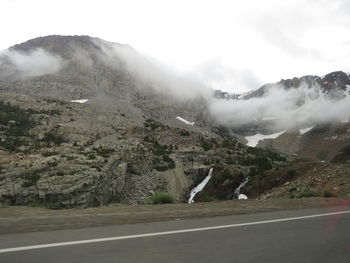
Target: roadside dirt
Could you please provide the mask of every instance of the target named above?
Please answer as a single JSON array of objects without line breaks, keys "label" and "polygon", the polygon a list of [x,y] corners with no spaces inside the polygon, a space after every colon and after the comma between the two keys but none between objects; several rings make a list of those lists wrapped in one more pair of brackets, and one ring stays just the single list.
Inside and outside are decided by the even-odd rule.
[{"label": "roadside dirt", "polygon": [[279,199],[230,201],[189,204],[182,203],[162,205],[143,205],[131,206],[116,204],[101,207],[84,209],[50,210],[45,208],[16,206],[0,208],[0,234],[5,234],[66,229],[73,229],[102,226],[117,224],[125,224],[183,219],[189,218],[208,217],[262,212],[282,210],[292,210],[312,208],[333,207],[344,205],[350,205],[350,200],[334,198],[307,198],[303,199]]}]

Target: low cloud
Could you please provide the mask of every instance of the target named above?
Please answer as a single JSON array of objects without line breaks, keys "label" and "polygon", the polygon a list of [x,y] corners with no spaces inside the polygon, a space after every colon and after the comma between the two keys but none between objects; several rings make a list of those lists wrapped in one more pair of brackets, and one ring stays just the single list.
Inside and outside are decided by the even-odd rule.
[{"label": "low cloud", "polygon": [[316,86],[310,88],[303,84],[300,88],[285,89],[281,86],[275,85],[269,89],[267,93],[262,97],[246,100],[230,101],[214,100],[211,104],[210,108],[213,116],[219,123],[234,127],[239,127],[243,125],[256,124],[266,121],[270,122],[271,129],[276,131],[281,130],[307,127],[322,123],[348,121],[350,117],[350,97],[347,96],[335,98],[324,93],[322,93],[320,87]]},{"label": "low cloud", "polygon": [[116,69],[123,69],[130,73],[137,80],[140,87],[144,89],[148,87],[158,92],[175,97],[178,99],[192,99],[201,96],[209,97],[212,93],[212,90],[206,85],[197,80],[194,80],[191,76],[179,74],[179,73],[160,63],[155,60],[151,61],[128,45],[122,45],[101,41],[102,42],[97,42],[101,47],[105,55],[104,60],[105,62]]},{"label": "low cloud", "polygon": [[60,57],[52,54],[48,52],[41,48],[38,48],[32,51],[28,52],[10,50],[6,50],[0,53],[0,65],[3,69],[1,73],[2,73],[2,78],[23,79],[40,76],[57,72],[63,67],[64,63],[63,59]]}]

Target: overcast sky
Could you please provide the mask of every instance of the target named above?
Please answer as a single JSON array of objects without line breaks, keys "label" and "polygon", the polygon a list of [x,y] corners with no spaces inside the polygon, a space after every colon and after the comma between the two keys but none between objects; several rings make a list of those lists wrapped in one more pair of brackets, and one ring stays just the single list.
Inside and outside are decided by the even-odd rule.
[{"label": "overcast sky", "polygon": [[0,50],[39,36],[54,34],[69,35],[89,35],[120,43],[128,43],[140,52],[156,59],[170,67],[206,82],[210,86],[232,91],[242,91],[254,89],[267,82],[275,82],[283,78],[313,74],[321,75],[336,70],[350,71],[350,0],[171,0],[0,0],[1,22]]}]

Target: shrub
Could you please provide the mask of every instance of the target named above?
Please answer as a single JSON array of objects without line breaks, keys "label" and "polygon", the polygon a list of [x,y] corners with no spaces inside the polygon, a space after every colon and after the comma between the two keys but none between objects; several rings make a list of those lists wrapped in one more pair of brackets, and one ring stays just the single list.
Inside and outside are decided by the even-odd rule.
[{"label": "shrub", "polygon": [[316,197],[317,195],[318,194],[314,191],[310,189],[305,189],[304,191],[300,193],[298,197],[302,198],[303,197]]},{"label": "shrub", "polygon": [[182,136],[190,136],[190,134],[187,130],[183,129],[181,129],[179,133],[181,137]]},{"label": "shrub", "polygon": [[346,155],[350,155],[350,145],[345,146],[342,150],[342,153]]},{"label": "shrub", "polygon": [[40,203],[36,202],[31,202],[26,205],[29,207],[43,207],[44,205]]},{"label": "shrub", "polygon": [[96,159],[96,155],[93,153],[89,153],[88,157],[91,161],[92,160]]},{"label": "shrub", "polygon": [[44,152],[43,151],[42,156],[47,157],[53,156],[58,154],[58,152],[53,151],[55,152]]},{"label": "shrub", "polygon": [[155,169],[158,171],[164,171],[168,170],[168,166],[155,166]]},{"label": "shrub", "polygon": [[22,185],[24,187],[29,187],[36,184],[39,179],[40,179],[40,175],[38,173],[34,173],[29,175],[25,178],[25,180]]},{"label": "shrub", "polygon": [[294,186],[290,187],[288,188],[290,189],[288,189],[290,193],[291,193],[297,190],[298,189]]},{"label": "shrub", "polygon": [[333,197],[334,195],[329,189],[325,189],[324,191],[323,189],[322,196],[325,197]]},{"label": "shrub", "polygon": [[174,169],[176,166],[175,162],[171,159],[171,160],[168,165],[168,169]]},{"label": "shrub", "polygon": [[205,202],[210,202],[215,201],[215,198],[214,197],[209,195],[208,193],[204,192],[200,194],[200,201]]},{"label": "shrub", "polygon": [[99,147],[101,148],[96,149],[96,151],[98,155],[103,157],[106,158],[110,157],[111,154],[114,153],[115,150],[112,148],[105,148]]},{"label": "shrub", "polygon": [[287,178],[290,179],[294,178],[296,175],[296,170],[294,169],[288,169],[287,174]]},{"label": "shrub", "polygon": [[42,140],[49,143],[52,142],[57,145],[59,145],[64,142],[65,142],[64,136],[56,131],[50,131],[44,134],[44,138]]},{"label": "shrub", "polygon": [[169,155],[164,154],[162,159],[164,159],[162,160],[166,162],[169,164],[162,166],[155,166],[155,169],[158,171],[165,171],[169,169],[173,169],[177,166],[176,165],[173,159],[168,156]]},{"label": "shrub", "polygon": [[145,204],[158,204],[173,203],[175,200],[175,198],[171,195],[169,193],[159,192],[157,193],[155,193],[152,197],[148,198],[145,202]]},{"label": "shrub", "polygon": [[203,138],[201,140],[201,145],[204,151],[208,151],[212,149],[212,144]]},{"label": "shrub", "polygon": [[144,123],[144,127],[148,128],[148,126],[151,130],[155,130],[160,127],[164,127],[164,124],[163,124],[152,119],[147,119]]},{"label": "shrub", "polygon": [[172,152],[168,149],[167,145],[162,145],[157,142],[155,142],[155,146],[154,155],[159,156],[169,154]]}]

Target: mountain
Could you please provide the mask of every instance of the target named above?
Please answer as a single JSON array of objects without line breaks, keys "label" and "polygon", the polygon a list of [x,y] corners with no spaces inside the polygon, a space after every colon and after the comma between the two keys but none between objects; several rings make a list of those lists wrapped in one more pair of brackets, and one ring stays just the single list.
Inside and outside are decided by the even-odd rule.
[{"label": "mountain", "polygon": [[[297,180],[304,168],[295,164],[295,170],[290,171],[291,165],[298,161],[295,156],[268,149],[255,148],[246,146],[244,137],[252,133],[251,125],[256,130],[271,130],[272,125],[261,119],[257,122],[232,125],[224,120],[233,116],[226,111],[218,115],[212,105],[247,101],[265,96],[266,86],[258,92],[237,96],[207,89],[202,85],[168,71],[146,58],[131,47],[87,36],[55,36],[38,37],[0,52],[0,203],[11,205],[31,205],[42,204],[51,208],[87,207],[107,204],[111,202],[133,203],[144,203],[155,194],[161,192],[171,193],[178,201],[187,201],[191,190],[205,179],[213,167],[213,175],[205,189],[194,198],[195,202],[238,198],[237,189],[248,194],[249,198],[257,198],[274,188],[292,180]],[[344,90],[347,80],[340,72],[323,83],[328,85],[333,77],[338,86],[327,88]],[[341,166],[347,159],[345,150],[336,159]],[[298,89],[296,80],[287,82],[292,84],[282,90]],[[345,190],[341,187],[335,192],[343,194]],[[241,189],[240,185],[248,180],[248,184]]]},{"label": "mountain", "polygon": [[341,71],[337,71],[328,74],[322,77],[309,75],[300,77],[301,78],[295,77],[291,79],[283,79],[276,83],[266,84],[256,90],[252,92],[247,95],[242,96],[242,99],[249,99],[263,96],[272,88],[278,86],[288,90],[289,89],[297,89],[302,86],[309,89],[315,87],[319,87],[322,93],[328,94],[330,96],[339,97],[349,95],[350,89],[350,75],[347,74]]},{"label": "mountain", "polygon": [[111,43],[103,40],[86,36],[48,36],[31,40],[12,47],[0,54],[0,111],[1,115],[0,132],[0,202],[9,205],[42,204],[52,208],[86,207],[106,204],[110,202],[143,203],[156,192],[169,192],[179,201],[187,200],[191,189],[206,176],[210,168],[228,171],[232,176],[218,185],[225,184],[226,193],[221,196],[225,199],[234,197],[234,190],[248,174],[251,168],[257,166],[261,171],[286,163],[287,158],[281,154],[264,150],[251,150],[236,139],[229,130],[221,126],[215,126],[208,111],[208,100],[213,92],[199,89],[198,84],[161,70],[129,46]]},{"label": "mountain", "polygon": [[343,147],[349,144],[350,112],[350,80],[349,75],[341,71],[336,71],[322,77],[309,75],[297,78],[282,80],[276,83],[264,85],[258,89],[241,96],[221,94],[219,97],[226,99],[227,108],[232,107],[235,111],[229,112],[233,114],[240,111],[240,115],[248,115],[243,121],[237,117],[222,123],[230,127],[234,133],[238,134],[245,138],[248,145],[266,148],[273,148],[286,153],[295,153],[299,156],[326,161],[332,160]]}]

